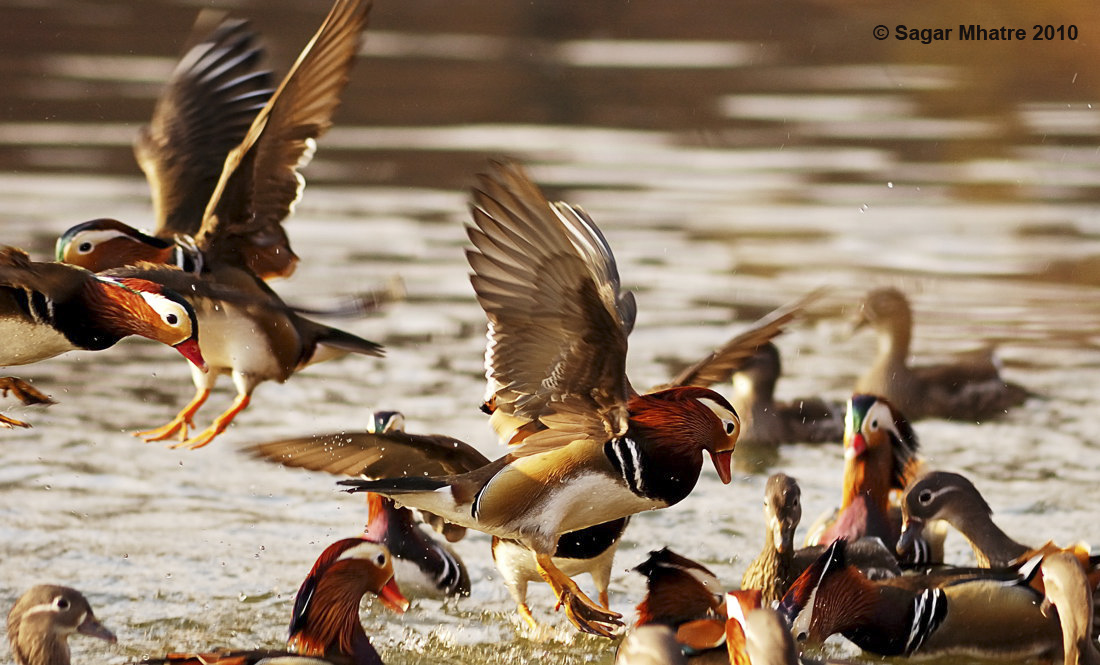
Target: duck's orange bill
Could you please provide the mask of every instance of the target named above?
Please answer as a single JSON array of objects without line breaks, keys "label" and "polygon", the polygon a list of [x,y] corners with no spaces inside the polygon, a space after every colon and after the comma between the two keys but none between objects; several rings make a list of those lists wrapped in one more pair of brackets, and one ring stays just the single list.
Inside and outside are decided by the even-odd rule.
[{"label": "duck's orange bill", "polygon": [[723,484],[730,484],[732,477],[732,456],[733,450],[721,452],[712,452],[711,455],[714,466]]},{"label": "duck's orange bill", "polygon": [[176,345],[174,348],[194,365],[204,372],[209,370],[202,355],[198,344],[197,339],[193,338]]},{"label": "duck's orange bill", "polygon": [[379,598],[384,605],[391,610],[399,614],[403,614],[408,608],[410,604],[400,591],[395,579],[391,577],[378,593]]}]

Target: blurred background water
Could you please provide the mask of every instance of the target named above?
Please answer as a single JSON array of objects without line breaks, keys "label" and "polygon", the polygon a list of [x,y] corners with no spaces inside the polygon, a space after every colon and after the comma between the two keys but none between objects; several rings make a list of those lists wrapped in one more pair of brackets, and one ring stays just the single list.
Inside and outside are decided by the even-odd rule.
[{"label": "blurred background water", "polygon": [[[1100,6],[1090,0],[982,4],[788,0],[768,2],[377,0],[365,46],[335,121],[306,174],[310,186],[287,228],[302,263],[295,277],[275,287],[293,303],[324,303],[400,275],[410,297],[376,317],[339,324],[389,347],[386,360],[352,358],[311,368],[284,385],[264,384],[231,430],[201,452],[171,451],[128,435],[169,419],[193,392],[185,364],[165,348],[133,340],[100,354],[73,354],[19,371],[60,402],[47,409],[0,405],[35,428],[0,433],[0,605],[6,607],[32,583],[49,581],[80,587],[120,639],[117,648],[74,638],[74,660],[122,662],[175,650],[281,644],[297,586],[324,545],[360,531],[366,514],[360,499],[336,493],[330,477],[253,463],[235,452],[243,444],[297,434],[362,428],[373,408],[404,410],[412,431],[449,433],[497,454],[480,412],[484,319],[465,277],[466,190],[490,156],[523,160],[552,196],[584,205],[606,232],[640,308],[628,365],[635,386],[654,385],[769,309],[825,284],[831,289],[778,343],[786,364],[779,397],[819,394],[842,400],[874,353],[872,336],[848,332],[855,305],[868,288],[893,284],[910,293],[916,313],[915,352],[922,359],[996,343],[1009,377],[1044,395],[999,421],[977,425],[926,421],[915,426],[931,465],[971,475],[1008,532],[1028,542],[1096,540],[1100,367],[1100,69]],[[251,19],[267,40],[272,65],[280,77],[329,9],[324,1],[6,0],[0,4],[0,240],[48,258],[57,235],[73,223],[104,215],[148,225],[152,207],[129,145],[180,54],[198,9],[211,6]],[[841,448],[791,446],[772,453],[740,450],[736,480],[727,488],[708,471],[692,496],[674,508],[638,517],[627,532],[612,580],[612,607],[629,615],[644,590],[632,566],[664,544],[709,566],[732,588],[762,543],[761,493],[766,474],[783,469],[801,481],[807,522],[839,500]],[[402,618],[367,603],[362,617],[387,663],[608,662],[609,642],[573,635],[545,588],[532,590],[534,608],[552,629],[536,635],[519,628],[488,556],[488,537],[473,534],[457,546],[475,580],[472,598],[448,602],[420,601]],[[874,26],[951,27],[977,23],[988,26],[1076,25],[1077,40],[930,43],[873,38]],[[232,400],[225,380],[198,418],[204,424]],[[953,560],[968,561],[966,545],[957,536],[947,543]]]}]

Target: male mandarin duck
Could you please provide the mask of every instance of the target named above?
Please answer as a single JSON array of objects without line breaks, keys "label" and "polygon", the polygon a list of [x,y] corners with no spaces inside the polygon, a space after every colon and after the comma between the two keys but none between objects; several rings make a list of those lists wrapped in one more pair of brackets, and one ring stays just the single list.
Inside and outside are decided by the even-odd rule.
[{"label": "male mandarin duck", "polygon": [[720,598],[725,589],[714,573],[704,566],[665,547],[660,550],[651,551],[646,560],[632,569],[646,578],[646,595],[636,608],[636,624],[640,626],[654,624],[666,625],[675,629],[688,622],[708,617],[714,617],[723,604]]},{"label": "male mandarin duck", "polygon": [[1063,665],[1100,665],[1100,652],[1093,637],[1094,615],[1094,604],[1092,586],[1082,570],[1077,559],[1069,552],[1057,552],[1043,556],[1041,568],[1045,586],[1043,608],[1048,614],[1050,606],[1055,608],[1062,632],[1062,642],[1064,653]]},{"label": "male mandarin duck", "polygon": [[[885,399],[874,395],[856,394],[849,400],[845,419],[843,491],[840,507],[835,514],[821,518],[811,527],[806,545],[827,545],[840,537],[853,541],[866,536],[878,538],[885,543],[896,543],[901,529],[900,511],[892,509],[890,503],[891,492],[903,490],[911,478],[918,473],[921,463],[917,455],[919,444],[915,433],[906,418]],[[920,549],[914,551],[913,560],[917,562],[942,561],[941,543],[932,543],[922,540]]]},{"label": "male mandarin duck", "polygon": [[25,592],[12,607],[7,616],[7,631],[12,657],[17,665],[70,665],[69,636],[76,633],[101,639],[113,644],[117,641],[115,635],[97,620],[88,601],[79,591],[67,587],[52,585],[38,585]]},{"label": "male mandarin duck", "polygon": [[[285,465],[343,475],[373,478],[401,475],[432,476],[464,473],[485,466],[490,461],[472,446],[445,435],[419,435],[405,432],[403,415],[393,411],[378,411],[373,414],[366,432],[343,432],[276,441],[248,446],[243,451],[253,456]],[[367,492],[372,517],[367,526],[368,538],[377,539],[389,547],[397,562],[404,560],[416,565],[421,571],[415,576],[445,581],[450,579],[451,567],[442,556],[446,549],[413,525],[411,510],[395,506],[391,499]],[[571,576],[587,572],[594,579],[602,606],[608,607],[607,593],[614,553],[626,525],[626,518],[562,535],[553,556],[554,564]],[[525,599],[528,582],[541,580],[533,553],[518,542],[494,537],[491,550],[494,560],[522,618],[530,625],[536,624]],[[420,514],[453,542],[465,534],[465,528],[441,521],[437,516]],[[399,567],[396,576],[404,588],[411,572]],[[461,578],[466,580],[463,593],[468,593],[469,583],[465,568],[461,566]],[[445,585],[438,589],[443,593],[454,593],[462,589]],[[376,518],[376,514],[385,516],[384,522]]]},{"label": "male mandarin duck", "polygon": [[886,656],[962,654],[988,658],[1021,659],[1031,657],[1049,657],[1061,649],[1059,625],[1040,611],[1041,595],[1016,573],[974,569],[966,573],[952,572],[942,575],[904,575],[873,582],[845,561],[845,539],[836,540],[823,555],[797,579],[778,607],[798,639],[820,643],[833,634],[841,634],[866,651]]},{"label": "male mandarin duck", "polygon": [[[247,446],[243,451],[251,456],[291,467],[322,471],[338,475],[374,477],[387,471],[407,473],[411,475],[430,475],[468,471],[483,465],[489,461],[475,449],[461,441],[440,435],[418,435],[405,432],[404,415],[394,411],[377,411],[372,414],[365,432],[343,432],[274,441]],[[406,593],[430,597],[470,594],[470,581],[465,565],[453,550],[432,538],[419,527],[413,511],[396,505],[390,498],[367,492],[368,518],[364,535],[366,539],[386,545],[394,559],[395,577]],[[429,519],[453,542],[463,537],[466,529],[439,523],[438,519]]]},{"label": "male mandarin duck", "polygon": [[875,329],[878,340],[878,351],[872,366],[856,383],[856,392],[881,394],[912,420],[927,418],[941,418],[971,421],[980,421],[1002,414],[1008,409],[1022,404],[1030,394],[1027,390],[1001,378],[999,369],[990,352],[973,353],[942,365],[910,367],[908,361],[912,331],[912,314],[908,300],[903,293],[894,288],[880,288],[870,292],[862,303],[856,328],[869,325]]},{"label": "male mandarin duck", "polygon": [[657,625],[666,626],[675,631],[675,639],[691,665],[710,665],[725,664],[729,658],[725,643],[725,610],[722,600],[723,587],[716,576],[703,565],[673,552],[666,547],[650,553],[647,559],[633,569],[646,577],[646,595],[636,608],[636,627],[643,627]]},{"label": "male mandarin duck", "polygon": [[309,662],[315,665],[383,665],[359,619],[359,607],[364,596],[369,592],[375,594],[385,607],[397,613],[405,613],[409,604],[394,581],[391,557],[385,546],[358,538],[348,538],[329,545],[319,557],[298,591],[291,620],[286,648],[282,650],[225,650],[207,653],[171,653],[162,659],[147,660],[142,662],[160,665],[253,665],[269,659],[294,658],[294,662]]},{"label": "male mandarin duck", "polygon": [[785,402],[776,402],[774,395],[776,384],[781,372],[779,351],[772,342],[764,343],[732,376],[733,391],[730,399],[742,420],[742,432],[738,442],[745,445],[775,446],[787,443],[805,443],[838,442],[844,438],[844,404],[829,402],[816,397],[795,399]]},{"label": "male mandarin duck", "polygon": [[[73,350],[102,350],[110,347],[128,335],[139,335],[173,347],[192,363],[200,373],[207,368],[198,343],[199,328],[193,307],[176,292],[148,280],[97,275],[82,268],[57,263],[33,262],[23,250],[0,246],[0,366],[31,364]],[[5,393],[10,390],[25,403],[49,403],[49,398],[14,376],[0,379],[0,389]],[[0,427],[28,427],[27,423],[0,415]]]},{"label": "male mandarin duck", "polygon": [[[777,473],[768,478],[765,489],[764,511],[766,530],[764,546],[761,552],[746,568],[741,581],[741,589],[760,590],[763,604],[771,606],[782,598],[794,580],[826,550],[822,545],[810,546],[799,549],[794,549],[794,536],[801,518],[800,488],[795,480],[785,474]],[[865,537],[850,543],[847,549],[848,559],[872,579],[877,579],[902,574],[896,559],[890,549],[877,537]]]},{"label": "male mandarin duck", "polygon": [[[196,248],[203,280],[247,294],[265,307],[239,307],[213,294],[195,294],[192,301],[199,316],[211,370],[207,375],[193,374],[197,395],[173,420],[161,427],[137,433],[148,441],[166,439],[179,433],[182,447],[199,448],[214,440],[248,404],[255,386],[266,380],[284,381],[308,364],[352,353],[380,356],[381,346],[345,332],[310,321],[284,305],[262,278],[290,274],[296,262],[281,224],[299,198],[303,182],[298,171],[312,153],[316,138],[328,129],[358,49],[371,0],[338,0],[287,76],[257,114],[254,110],[266,95],[266,78],[253,71],[254,51],[231,31],[217,33],[185,57],[156,108],[152,124],[139,137],[137,154],[153,190],[158,220],[158,240],[124,230],[119,222],[99,220],[72,228],[58,242],[58,258],[95,268],[126,265],[135,258],[172,263],[176,251],[166,243],[177,238]],[[237,391],[235,402],[204,431],[187,439],[192,420],[220,374],[231,374]],[[163,269],[157,279],[172,281],[172,270]],[[136,251],[141,244],[152,248],[153,254]],[[146,262],[134,269],[149,274]]]},{"label": "male mandarin duck", "polygon": [[398,503],[426,510],[448,521],[521,542],[535,553],[540,576],[551,585],[567,616],[582,630],[606,636],[620,623],[618,614],[598,607],[551,561],[561,535],[681,501],[693,490],[701,471],[703,451],[709,452],[722,483],[731,481],[731,458],[738,434],[738,416],[725,398],[710,389],[687,386],[638,395],[625,375],[627,337],[635,319],[634,295],[622,291],[615,261],[606,239],[585,212],[563,203],[551,204],[517,165],[494,164],[492,175],[482,176],[472,204],[473,225],[467,231],[475,248],[467,251],[475,292],[489,320],[486,371],[494,429],[514,447],[509,454],[469,473],[438,477],[342,481],[354,491],[373,491],[392,496]]},{"label": "male mandarin duck", "polygon": [[[1088,578],[1093,589],[1100,585],[1100,567],[1087,544],[1079,543],[1065,549],[1050,541],[1038,547],[1031,547],[1015,541],[996,525],[992,519],[992,510],[971,481],[959,474],[942,471],[933,471],[913,481],[906,489],[902,498],[902,530],[896,546],[899,555],[907,555],[915,542],[921,539],[928,524],[937,520],[942,520],[956,529],[971,545],[980,568],[1019,568],[1036,556],[1066,551],[1073,555]],[[1041,574],[1035,577],[1033,585],[1041,592],[1045,577]]]}]

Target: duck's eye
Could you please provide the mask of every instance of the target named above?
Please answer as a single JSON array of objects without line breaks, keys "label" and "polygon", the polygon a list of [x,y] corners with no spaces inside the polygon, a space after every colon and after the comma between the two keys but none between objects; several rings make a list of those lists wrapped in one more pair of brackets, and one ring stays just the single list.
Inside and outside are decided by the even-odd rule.
[{"label": "duck's eye", "polygon": [[806,640],[808,636],[806,632],[799,632],[797,636],[796,637],[796,641],[802,642]]},{"label": "duck's eye", "polygon": [[385,565],[387,559],[385,553],[379,553],[375,560],[377,565],[381,567]]},{"label": "duck's eye", "polygon": [[918,501],[922,504],[926,505],[932,501],[933,495],[932,491],[930,489],[926,489],[921,491],[918,495]]},{"label": "duck's eye", "polygon": [[731,420],[723,420],[724,428],[726,434],[731,435],[735,432],[737,427],[735,422]]},{"label": "duck's eye", "polygon": [[93,248],[93,243],[86,241],[79,244],[77,248],[78,252],[82,253],[86,253],[90,252]]},{"label": "duck's eye", "polygon": [[168,324],[173,326],[177,324],[179,320],[176,314],[168,314],[165,318],[165,320]]},{"label": "duck's eye", "polygon": [[68,599],[62,596],[58,596],[54,601],[54,605],[57,609],[61,611],[67,611],[70,607],[70,603]]},{"label": "duck's eye", "polygon": [[878,420],[873,418],[870,424],[872,430],[877,430],[879,425]]}]

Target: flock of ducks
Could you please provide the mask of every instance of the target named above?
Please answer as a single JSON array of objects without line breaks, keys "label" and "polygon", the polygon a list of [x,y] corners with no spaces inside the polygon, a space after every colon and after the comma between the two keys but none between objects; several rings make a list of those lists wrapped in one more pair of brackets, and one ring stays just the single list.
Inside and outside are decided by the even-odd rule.
[{"label": "flock of ducks", "polygon": [[[665,548],[636,568],[648,591],[616,655],[622,665],[707,661],[786,665],[810,659],[799,647],[839,633],[867,652],[885,655],[965,654],[1003,658],[1063,656],[1065,664],[1098,663],[1092,600],[1100,575],[1086,546],[1022,545],[998,528],[976,486],[959,474],[925,469],[910,419],[937,418],[983,421],[1022,403],[1030,393],[1002,379],[990,354],[977,354],[937,368],[908,366],[913,314],[902,292],[888,288],[872,291],[860,307],[860,324],[875,328],[879,354],[845,405],[812,398],[775,402],[781,360],[772,340],[816,294],[777,310],[659,387],[638,391],[625,374],[627,343],[637,313],[633,294],[622,288],[612,249],[591,216],[575,205],[549,201],[519,164],[493,161],[472,190],[466,255],[476,296],[488,320],[484,413],[507,453],[494,460],[449,435],[408,433],[400,412],[378,411],[365,431],[324,434],[252,445],[245,450],[252,457],[341,476],[340,486],[367,495],[368,523],[362,536],[338,541],[323,550],[298,592],[284,649],[169,654],[156,663],[241,665],[286,657],[342,664],[382,663],[358,619],[360,601],[369,592],[398,614],[410,605],[397,584],[420,595],[466,595],[472,584],[465,566],[448,545],[471,528],[492,535],[491,554],[525,624],[537,625],[526,599],[529,583],[546,582],[577,630],[608,638],[623,632],[623,615],[611,609],[607,592],[615,552],[632,515],[677,504],[692,493],[708,456],[721,482],[729,483],[735,445],[844,441],[844,479],[839,508],[818,519],[801,549],[793,541],[802,513],[798,483],[784,473],[769,477],[765,492],[765,545],[733,592],[703,566]],[[169,423],[137,434],[150,441],[178,438],[173,447],[203,448],[225,430],[264,380],[284,381],[309,364],[351,353],[379,357],[380,345],[307,318],[308,312],[285,303],[266,281],[291,275],[298,260],[281,225],[302,192],[299,170],[329,126],[366,25],[371,0],[339,0],[281,84],[261,67],[262,49],[245,22],[225,21],[183,56],[135,147],[153,193],[157,230],[149,235],[117,220],[97,219],[72,227],[57,241],[57,262],[38,262],[14,247],[0,248],[0,366],[25,365],[76,349],[103,350],[132,334],[170,345],[190,361],[197,394]],[[22,665],[67,665],[73,632],[115,642],[82,594],[68,587],[44,585],[29,589],[11,608],[7,624],[14,659]],[[231,375],[238,397],[207,427],[193,435],[194,418],[221,374]],[[979,567],[945,566],[942,540],[949,525],[972,544]],[[3,377],[0,390],[28,404],[50,404],[50,398],[18,377]],[[591,599],[572,578],[589,573],[598,595]],[[28,427],[28,423],[0,415],[3,427]],[[397,296],[383,289],[372,304]],[[711,387],[729,383],[728,395]]]}]

